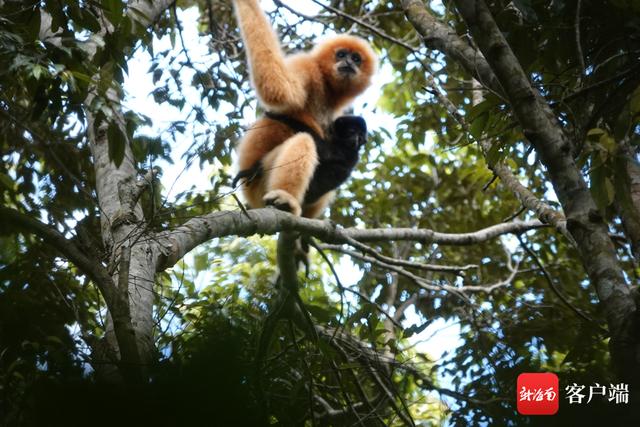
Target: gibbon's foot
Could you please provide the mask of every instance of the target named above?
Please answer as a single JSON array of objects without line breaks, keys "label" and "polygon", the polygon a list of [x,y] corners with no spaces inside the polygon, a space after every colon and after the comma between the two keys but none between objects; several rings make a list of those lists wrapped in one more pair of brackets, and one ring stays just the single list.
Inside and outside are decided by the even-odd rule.
[{"label": "gibbon's foot", "polygon": [[265,194],[263,201],[266,206],[273,206],[280,210],[284,211],[289,212],[296,216],[301,216],[301,207],[299,203],[296,198],[289,193],[283,190],[272,190]]}]

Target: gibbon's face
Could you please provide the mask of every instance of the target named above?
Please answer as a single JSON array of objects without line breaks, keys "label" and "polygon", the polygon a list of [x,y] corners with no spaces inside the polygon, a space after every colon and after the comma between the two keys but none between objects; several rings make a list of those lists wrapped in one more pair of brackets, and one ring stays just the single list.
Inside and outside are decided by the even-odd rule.
[{"label": "gibbon's face", "polygon": [[372,76],[377,68],[377,58],[368,42],[360,38],[348,35],[338,35],[325,40],[315,47],[312,54],[326,81],[329,85],[346,96],[354,96],[362,92],[369,84]]},{"label": "gibbon's face", "polygon": [[335,53],[335,63],[334,67],[335,73],[345,79],[349,79],[358,75],[363,61],[362,55],[357,50],[353,50],[346,48],[339,48]]}]

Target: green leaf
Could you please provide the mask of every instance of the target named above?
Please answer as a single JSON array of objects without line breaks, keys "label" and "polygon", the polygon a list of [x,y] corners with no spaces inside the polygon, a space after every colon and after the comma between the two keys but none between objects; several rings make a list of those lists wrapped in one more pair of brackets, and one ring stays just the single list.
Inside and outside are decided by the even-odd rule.
[{"label": "green leaf", "polygon": [[194,267],[197,272],[203,271],[207,269],[209,265],[208,257],[208,253],[201,253],[194,256]]},{"label": "green leaf", "polygon": [[616,199],[621,205],[623,207],[627,209],[633,209],[633,203],[631,195],[631,184],[629,176],[626,171],[627,169],[627,159],[622,155],[618,155],[614,157],[613,162],[614,184]]},{"label": "green leaf", "polygon": [[[150,16],[147,15],[140,10],[134,6],[130,6],[129,8],[130,14],[136,22],[145,24],[153,21]],[[141,26],[141,27],[145,28],[146,27]]]},{"label": "green leaf", "polygon": [[45,73],[46,73],[46,69],[43,67],[37,64],[33,66],[32,73],[33,77],[37,80],[40,80],[41,76]]},{"label": "green leaf", "polygon": [[67,9],[68,14],[77,26],[84,28],[82,24],[82,20],[80,7],[76,4],[70,4]]},{"label": "green leaf", "polygon": [[104,0],[103,3],[107,16],[110,21],[114,26],[118,25],[123,16],[123,11],[124,5],[122,0]]},{"label": "green leaf", "polygon": [[611,205],[613,203],[615,196],[615,189],[612,181],[608,176],[605,180],[605,191],[607,206]]},{"label": "green leaf", "polygon": [[495,141],[492,145],[489,151],[486,156],[486,160],[489,165],[494,165],[500,160],[501,156],[501,149],[502,143],[499,141]]},{"label": "green leaf", "polygon": [[604,133],[606,134],[601,135],[599,139],[599,144],[610,154],[615,152],[617,148],[617,145],[613,137],[612,137],[608,134]]},{"label": "green leaf", "polygon": [[100,80],[98,85],[99,91],[102,94],[106,92],[113,85],[114,79],[114,71],[115,65],[112,61],[108,61],[110,62],[105,63],[100,70]]},{"label": "green leaf", "polygon": [[116,122],[112,122],[109,124],[108,131],[109,157],[115,164],[118,168],[120,166],[124,158],[126,143],[126,138],[124,133],[120,127]]},{"label": "green leaf", "polygon": [[417,325],[413,325],[407,328],[403,331],[403,338],[408,338],[416,334],[418,334],[425,330],[430,323],[428,322],[424,322],[424,323]]},{"label": "green leaf", "polygon": [[332,316],[332,312],[325,307],[317,305],[311,304],[305,304],[306,308],[317,321],[323,323],[327,323],[331,320]]},{"label": "green leaf", "polygon": [[63,345],[63,342],[59,337],[51,335],[49,336],[47,336],[46,339],[47,341],[53,344]]},{"label": "green leaf", "polygon": [[7,189],[12,189],[14,185],[14,181],[7,175],[4,173],[0,172],[0,185],[6,188]]},{"label": "green leaf", "polygon": [[607,133],[606,132],[606,131],[600,128],[592,128],[587,132],[587,136],[589,137],[593,136],[596,137],[596,141],[600,136]]},{"label": "green leaf", "polygon": [[77,79],[82,81],[83,82],[89,84],[91,83],[91,77],[86,74],[79,72],[75,71],[71,71],[72,75]]},{"label": "green leaf", "polygon": [[52,19],[51,22],[51,33],[55,33],[64,25],[65,21],[64,12],[63,14],[62,8],[56,7],[48,8],[47,7],[47,11],[51,14]]},{"label": "green leaf", "polygon": [[84,27],[94,33],[99,33],[101,29],[100,23],[95,15],[89,10],[83,7],[82,12],[83,23]]},{"label": "green leaf", "polygon": [[30,17],[26,28],[30,39],[33,40],[37,40],[39,37],[40,28],[41,24],[41,15],[39,9],[34,9]]},{"label": "green leaf", "polygon": [[614,193],[614,187],[608,175],[607,177],[607,168],[603,165],[591,169],[590,174],[591,183],[590,188],[592,195],[597,206],[603,213],[606,209],[606,207],[610,205],[613,200]]},{"label": "green leaf", "polygon": [[494,103],[490,100],[486,100],[472,107],[469,112],[469,121],[471,122],[470,131],[473,136],[477,139],[481,138],[483,132],[490,117],[489,110],[494,107]]}]

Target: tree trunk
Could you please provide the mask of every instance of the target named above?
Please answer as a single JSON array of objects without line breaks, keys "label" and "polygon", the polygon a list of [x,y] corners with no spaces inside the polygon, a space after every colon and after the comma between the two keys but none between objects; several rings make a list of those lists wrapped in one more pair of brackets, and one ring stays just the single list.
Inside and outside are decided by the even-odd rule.
[{"label": "tree trunk", "polygon": [[528,141],[533,145],[547,169],[550,181],[562,205],[567,221],[567,228],[576,242],[580,257],[590,279],[596,290],[608,323],[611,336],[610,344],[613,362],[621,378],[640,386],[640,342],[637,325],[637,310],[630,288],[626,282],[605,222],[601,216],[578,167],[573,160],[571,144],[547,103],[532,85],[497,25],[484,1],[480,0],[467,1],[455,0],[456,7],[467,25],[479,50],[474,49],[457,36],[452,29],[434,19],[429,13],[423,3],[415,0],[403,0],[402,4],[409,20],[423,37],[426,45],[431,48],[441,50],[466,68],[468,72],[487,88],[506,98]]}]

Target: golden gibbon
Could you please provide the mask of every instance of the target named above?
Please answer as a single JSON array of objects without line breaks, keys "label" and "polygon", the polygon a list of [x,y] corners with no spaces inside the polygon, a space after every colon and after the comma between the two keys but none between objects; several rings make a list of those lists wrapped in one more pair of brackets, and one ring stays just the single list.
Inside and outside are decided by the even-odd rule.
[{"label": "golden gibbon", "polygon": [[243,193],[249,207],[256,208],[270,205],[297,215],[313,218],[320,215],[333,198],[333,190],[347,178],[357,161],[359,148],[365,142],[366,124],[362,118],[353,116],[339,117],[348,105],[370,85],[371,79],[377,68],[377,58],[367,41],[354,36],[338,35],[321,42],[309,51],[285,56],[275,33],[257,0],[234,0],[235,11],[246,50],[251,80],[261,104],[267,113],[250,127],[237,147],[239,172],[234,181],[244,178]]}]

